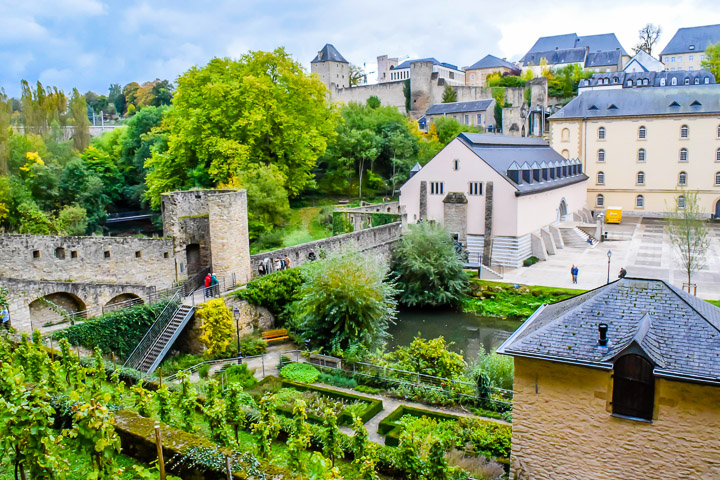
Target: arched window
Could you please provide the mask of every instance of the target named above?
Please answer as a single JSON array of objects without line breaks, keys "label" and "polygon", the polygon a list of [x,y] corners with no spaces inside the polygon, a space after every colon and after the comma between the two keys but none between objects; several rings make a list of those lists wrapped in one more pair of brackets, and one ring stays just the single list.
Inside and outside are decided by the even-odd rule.
[{"label": "arched window", "polygon": [[665,78],[661,78],[660,81],[660,86],[664,87],[666,84],[666,80]]},{"label": "arched window", "polygon": [[639,171],[638,173],[637,171],[636,180],[638,185],[644,185],[645,183],[645,175],[643,171]]},{"label": "arched window", "polygon": [[720,148],[716,150],[716,162],[720,162]]},{"label": "arched window", "polygon": [[716,186],[720,185],[720,172],[716,172],[715,177],[715,184]]},{"label": "arched window", "polygon": [[604,176],[604,172],[600,171],[597,174],[597,179],[596,177],[597,183],[597,184],[602,185],[604,184],[605,177]]},{"label": "arched window", "polygon": [[680,155],[679,160],[681,162],[687,162],[688,160],[688,151],[686,148],[682,148],[680,151]]},{"label": "arched window", "polygon": [[704,84],[708,84],[710,83],[710,79],[709,77],[705,77],[704,80]]},{"label": "arched window", "polygon": [[55,258],[63,260],[64,258],[65,260],[65,249],[62,247],[57,247],[55,250],[54,255],[55,253]]},{"label": "arched window", "polygon": [[677,78],[675,77],[674,76],[671,80],[671,85],[676,86],[677,84]]},{"label": "arched window", "polygon": [[694,80],[694,84],[697,85],[701,84],[700,83],[700,80],[697,76]]},{"label": "arched window", "polygon": [[604,197],[602,194],[598,194],[596,197],[596,206],[600,207],[604,206]]},{"label": "arched window", "polygon": [[[597,155],[597,161],[600,162],[605,162],[605,153],[604,149],[599,149]],[[720,152],[720,150],[718,151]],[[720,155],[720,153],[718,154]]]},{"label": "arched window", "polygon": [[629,354],[621,357],[615,362],[613,370],[613,393],[612,404],[613,414],[648,420],[652,420],[654,405],[654,398],[655,388],[653,370],[653,365],[646,359],[639,355]]},{"label": "arched window", "polygon": [[678,185],[681,186],[686,186],[687,184],[687,173],[683,171],[684,172],[680,172],[678,176]]},{"label": "arched window", "polygon": [[570,133],[569,129],[565,128],[563,128],[561,134],[561,139],[564,143],[565,142],[569,141],[569,137]]},{"label": "arched window", "polygon": [[638,195],[636,198],[636,208],[644,208],[644,196],[642,195]]},{"label": "arched window", "polygon": [[602,139],[601,140],[605,139],[605,136],[606,132],[604,127],[599,127],[598,130],[598,139]]},{"label": "arched window", "polygon": [[637,161],[643,163],[641,162],[645,162],[646,158],[646,153],[645,149],[642,148],[638,150],[637,157]]},{"label": "arched window", "polygon": [[689,129],[687,125],[683,125],[681,128],[680,133],[680,137],[683,138],[688,138],[689,133]]},{"label": "arched window", "polygon": [[646,127],[642,126],[640,126],[638,130],[638,138],[641,139],[645,139],[646,137]]},{"label": "arched window", "polygon": [[720,125],[718,125],[717,130],[717,137],[720,138]]},{"label": "arched window", "polygon": [[563,149],[561,153],[561,154],[565,159],[569,159],[569,151],[567,149]]},{"label": "arched window", "polygon": [[690,80],[687,76],[684,80],[684,84],[687,85],[691,84],[690,83]]},{"label": "arched window", "polygon": [[606,78],[603,80],[603,84],[606,85],[610,84],[609,83],[609,79],[607,78]]},{"label": "arched window", "polygon": [[677,199],[677,208],[680,209],[684,209],[686,205],[686,201],[684,197],[685,196],[679,196]]}]

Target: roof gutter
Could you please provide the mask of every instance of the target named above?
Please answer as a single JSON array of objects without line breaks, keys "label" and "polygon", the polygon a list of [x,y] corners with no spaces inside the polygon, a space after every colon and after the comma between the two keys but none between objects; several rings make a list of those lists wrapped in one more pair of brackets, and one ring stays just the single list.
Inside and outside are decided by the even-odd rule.
[{"label": "roof gutter", "polygon": [[553,185],[551,184],[535,189],[523,191],[524,190],[519,190],[515,192],[515,196],[517,197],[539,193],[559,188],[576,184],[585,181],[589,180],[588,176],[584,174],[580,174],[577,178],[559,185]]},{"label": "roof gutter", "polygon": [[496,351],[496,353],[503,354],[507,354],[505,348],[514,342],[515,338],[519,336],[532,322],[538,315],[548,307],[548,304],[542,304],[529,318],[525,320],[521,327],[516,330]]},{"label": "roof gutter", "polygon": [[519,357],[543,360],[554,362],[586,367],[609,371],[613,369],[613,365],[608,363],[604,363],[586,362],[559,357],[555,357],[547,355],[533,354],[524,353],[505,350],[503,354],[515,357]]}]

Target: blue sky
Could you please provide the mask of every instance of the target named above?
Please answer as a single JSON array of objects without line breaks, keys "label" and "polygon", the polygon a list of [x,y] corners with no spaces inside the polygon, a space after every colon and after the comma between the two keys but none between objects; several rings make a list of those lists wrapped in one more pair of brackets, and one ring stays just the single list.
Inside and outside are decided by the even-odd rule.
[{"label": "blue sky", "polygon": [[307,68],[311,59],[325,43],[333,43],[349,61],[374,72],[376,57],[383,54],[404,58],[433,57],[462,67],[473,63],[489,53],[514,60],[523,55],[539,36],[576,32],[580,35],[614,32],[628,52],[636,42],[638,29],[648,22],[660,24],[664,31],[659,43],[658,53],[679,27],[720,23],[720,11],[713,0],[638,1],[614,0],[576,1],[532,0],[427,2],[423,0],[303,1],[224,1],[138,0],[116,1],[90,0],[0,0],[0,86],[10,95],[19,95],[20,80],[38,81],[69,91],[75,86],[82,92],[90,90],[104,94],[111,83],[141,82],[158,78],[174,79],[192,65],[203,64],[216,55],[236,57],[249,50],[271,50],[281,45]]}]

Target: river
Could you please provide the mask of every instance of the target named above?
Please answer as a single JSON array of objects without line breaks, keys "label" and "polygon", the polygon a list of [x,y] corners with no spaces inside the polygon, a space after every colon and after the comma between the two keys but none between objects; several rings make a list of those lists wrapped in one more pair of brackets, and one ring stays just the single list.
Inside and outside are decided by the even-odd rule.
[{"label": "river", "polygon": [[477,356],[481,349],[487,352],[491,352],[498,348],[523,322],[516,320],[502,319],[494,317],[485,317],[473,314],[448,311],[400,311],[395,325],[390,327],[389,332],[392,336],[388,343],[388,350],[392,350],[398,346],[405,346],[410,344],[415,336],[419,334],[428,339],[444,336],[446,341],[456,343],[450,349],[462,354],[468,363],[472,362]]}]

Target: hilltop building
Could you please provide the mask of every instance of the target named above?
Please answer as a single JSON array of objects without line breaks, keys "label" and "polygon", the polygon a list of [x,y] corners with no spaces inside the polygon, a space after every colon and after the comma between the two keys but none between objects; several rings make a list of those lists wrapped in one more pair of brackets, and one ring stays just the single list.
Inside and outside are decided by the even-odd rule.
[{"label": "hilltop building", "polygon": [[563,301],[540,307],[496,352],[514,357],[513,431],[510,478],[522,480],[568,480],[678,478],[720,478],[720,438],[713,426],[720,424],[720,309],[663,281],[634,278],[625,278]]},{"label": "hilltop building", "polygon": [[350,86],[350,77],[349,64],[333,45],[327,43],[311,62],[311,73],[319,75],[322,81],[329,87],[332,85],[342,88],[346,88]]},{"label": "hilltop building", "polygon": [[680,28],[662,51],[660,55],[661,60],[670,71],[683,70],[700,70],[702,67],[701,63],[704,58],[704,52],[710,44],[714,44],[720,42],[720,24],[704,26]]},{"label": "hilltop building", "polygon": [[590,212],[584,212],[587,176],[583,175],[580,161],[566,160],[540,138],[521,138],[496,135],[461,133],[400,188],[400,204],[406,211],[409,223],[416,223],[421,220],[438,222],[454,235],[468,250],[471,261],[482,259],[484,265],[500,265],[513,268],[520,267],[525,259],[531,256],[545,259],[563,245],[559,229],[554,224],[574,214],[586,215]]},{"label": "hilltop building", "polygon": [[465,84],[469,86],[485,86],[486,82],[488,76],[494,73],[499,73],[503,75],[521,75],[521,69],[517,66],[503,59],[491,55],[487,55],[476,63],[465,69]]},{"label": "hilltop building", "polygon": [[580,80],[578,87],[578,95],[588,91],[603,90],[626,89],[653,87],[687,86],[696,85],[711,85],[716,83],[714,76],[711,72],[703,70],[695,71],[664,71],[598,73],[594,74],[591,78]]},{"label": "hilltop building", "polygon": [[547,67],[558,68],[568,65],[576,65],[589,70],[600,72],[609,72],[620,71],[630,58],[613,33],[579,37],[576,33],[544,37],[540,37],[533,46],[520,61],[523,70],[531,69],[536,76],[541,74],[541,64],[546,62]]},{"label": "hilltop building", "polygon": [[481,128],[483,130],[494,130],[495,126],[494,107],[496,103],[494,99],[476,100],[475,101],[442,103],[431,106],[426,112],[424,117],[427,122],[431,122],[438,118],[443,118],[448,117],[453,118],[463,125],[469,125]]},{"label": "hilltop building", "polygon": [[639,50],[627,63],[623,69],[623,72],[630,73],[657,72],[665,70],[665,65],[660,60],[656,59],[643,50]]},{"label": "hilltop building", "polygon": [[435,78],[443,79],[447,85],[465,85],[465,72],[460,69],[456,66],[445,62],[440,62],[433,57],[414,60],[408,60],[399,65],[390,68],[389,76],[391,81],[404,80],[410,79],[411,65],[415,63],[432,63],[432,74],[437,74]]},{"label": "hilltop building", "polygon": [[590,91],[578,96],[550,118],[550,144],[558,151],[567,151],[570,157],[581,159],[585,171],[591,179],[587,189],[587,201],[591,208],[602,210],[608,205],[622,206],[625,215],[648,216],[662,216],[676,205],[683,209],[685,201],[678,189],[698,190],[698,199],[704,211],[720,217],[720,84],[705,85],[671,86],[664,88],[631,88],[602,91]]}]

